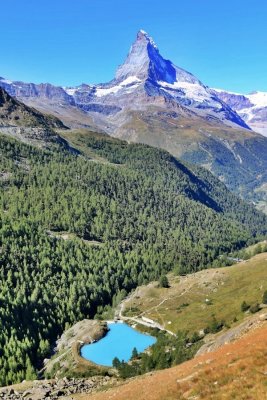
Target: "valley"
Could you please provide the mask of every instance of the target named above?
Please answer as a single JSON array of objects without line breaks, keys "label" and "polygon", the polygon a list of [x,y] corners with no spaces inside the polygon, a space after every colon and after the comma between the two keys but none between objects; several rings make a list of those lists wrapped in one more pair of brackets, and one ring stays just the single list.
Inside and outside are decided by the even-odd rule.
[{"label": "valley", "polygon": [[[48,83],[29,83],[0,77],[0,399],[9,400],[132,400],[187,400],[266,400],[267,289],[267,178],[266,93],[257,91],[247,95],[211,88],[190,72],[162,56],[156,43],[148,33],[140,29],[123,63],[111,73],[108,82],[59,85]],[[78,51],[80,41],[73,42],[72,24],[77,20],[72,14],[67,36],[59,11],[56,25],[66,39],[66,47],[56,49],[62,57],[68,54],[69,44],[79,52],[60,70],[63,77],[68,68],[82,67],[83,56],[88,60],[87,50]],[[84,24],[79,24],[78,31],[94,26],[90,12]],[[49,60],[53,41],[47,37],[45,62]],[[38,42],[38,57],[32,60],[33,65],[45,50]],[[94,54],[89,54],[88,71],[93,68]],[[178,46],[181,56],[177,61],[183,65],[183,46]],[[102,30],[93,38],[96,46]],[[20,59],[26,65],[26,51]],[[51,69],[57,70],[51,57]],[[125,46],[129,38],[125,29]]]},{"label": "valley", "polygon": [[[24,398],[42,399],[45,393],[51,393],[51,398],[69,399],[69,395],[76,399],[100,399],[123,398],[127,395],[130,399],[139,396],[162,400],[168,394],[170,399],[179,397],[186,399],[195,394],[201,399],[220,399],[221,389],[223,384],[226,399],[238,394],[240,382],[238,376],[242,375],[246,381],[244,396],[249,396],[252,389],[256,399],[261,399],[264,392],[265,343],[266,333],[267,304],[255,313],[240,311],[244,297],[248,304],[260,303],[265,289],[264,285],[267,265],[267,252],[254,255],[247,262],[243,262],[224,268],[201,271],[186,277],[179,277],[180,284],[175,276],[169,275],[170,288],[159,288],[154,283],[139,287],[134,291],[132,296],[123,302],[127,314],[131,312],[129,302],[134,304],[143,305],[143,316],[149,316],[161,321],[166,317],[173,323],[166,325],[175,332],[186,330],[192,338],[198,329],[210,324],[213,314],[224,319],[224,327],[206,334],[202,339],[196,355],[193,359],[170,369],[152,372],[140,377],[123,380],[113,372],[105,377],[101,377],[95,366],[90,365],[80,357],[68,358],[68,348],[75,355],[75,342],[88,341],[88,322],[82,321],[66,331],[58,343],[58,354],[55,359],[56,362],[62,364],[54,380],[29,382],[13,386],[17,393],[28,393]],[[194,312],[191,305],[179,307],[180,303],[191,295],[194,299],[194,303],[200,307]],[[65,359],[77,366],[62,380],[66,363]],[[91,375],[86,378],[73,378],[78,371],[89,372],[91,368]],[[182,311],[172,315],[170,302]],[[252,363],[257,369],[256,379],[252,367]],[[151,295],[151,291],[158,291],[159,296]],[[209,304],[204,300],[207,296],[211,299]],[[213,386],[207,384],[207,382],[218,382]],[[156,305],[150,304],[156,301]]]},{"label": "valley", "polygon": [[[80,136],[76,131],[75,140],[80,140],[79,153],[67,150],[75,145],[70,141],[63,147],[54,145],[46,150],[36,148],[1,135],[1,171],[7,177],[2,181],[1,212],[1,298],[6,307],[0,309],[5,328],[1,335],[2,348],[4,352],[0,362],[2,385],[36,377],[37,371],[42,368],[42,360],[49,354],[51,345],[62,332],[75,322],[85,318],[103,318],[110,313],[111,305],[118,302],[135,287],[156,279],[175,268],[181,274],[197,271],[212,265],[220,254],[241,248],[254,237],[255,241],[266,233],[266,217],[228,191],[224,185],[206,171],[182,163],[166,152],[146,146],[132,144],[88,131]],[[101,242],[101,246],[88,245],[87,241]],[[14,358],[12,347],[16,345],[18,357]],[[68,233],[68,241],[61,237],[60,232]],[[22,312],[25,317],[16,319]],[[47,231],[60,233],[51,235]],[[148,168],[143,169],[144,162]]]}]

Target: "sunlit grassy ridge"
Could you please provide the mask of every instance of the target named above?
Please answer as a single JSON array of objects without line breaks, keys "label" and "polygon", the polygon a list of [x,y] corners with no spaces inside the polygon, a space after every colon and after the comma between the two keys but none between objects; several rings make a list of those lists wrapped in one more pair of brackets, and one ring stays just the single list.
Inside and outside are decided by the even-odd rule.
[{"label": "sunlit grassy ridge", "polygon": [[158,322],[175,333],[178,329],[187,330],[191,333],[206,328],[212,321],[214,315],[218,321],[223,320],[227,326],[232,325],[243,319],[246,315],[241,309],[241,303],[245,300],[248,304],[261,303],[264,291],[267,290],[267,253],[263,253],[258,255],[247,261],[242,262],[229,267],[205,270],[185,277],[169,276],[170,288],[159,288],[157,283],[152,284],[138,289],[133,299],[126,303],[126,314],[132,316],[141,314]]},{"label": "sunlit grassy ridge", "polygon": [[77,395],[74,399],[85,400],[137,400],[175,400],[179,399],[184,400],[188,399],[209,400],[265,400],[266,396],[267,332],[266,322],[262,327],[250,333],[234,343],[226,345],[218,350],[214,352],[203,355],[170,369],[157,372],[148,377],[148,375],[135,379],[130,382],[108,391],[93,395]]}]

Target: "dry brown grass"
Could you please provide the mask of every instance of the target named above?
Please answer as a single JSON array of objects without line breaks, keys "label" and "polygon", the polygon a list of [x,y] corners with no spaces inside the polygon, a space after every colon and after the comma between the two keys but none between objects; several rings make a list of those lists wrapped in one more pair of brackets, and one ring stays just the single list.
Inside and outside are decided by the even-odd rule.
[{"label": "dry brown grass", "polygon": [[263,400],[267,399],[267,324],[265,323],[262,327],[257,329],[235,342],[224,346],[215,352],[205,354],[171,369],[161,371],[134,379],[123,385],[104,392],[93,395],[80,395],[74,398],[82,400],[137,400],[176,400],[180,399],[209,400]]}]

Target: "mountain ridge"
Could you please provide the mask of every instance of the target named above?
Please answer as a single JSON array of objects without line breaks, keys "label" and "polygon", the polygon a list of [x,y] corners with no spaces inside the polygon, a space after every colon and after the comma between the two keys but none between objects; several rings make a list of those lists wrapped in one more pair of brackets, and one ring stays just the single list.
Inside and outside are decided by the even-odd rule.
[{"label": "mountain ridge", "polygon": [[248,94],[242,94],[221,89],[212,89],[220,99],[229,105],[232,109],[236,111],[253,130],[267,137],[267,92],[259,91],[255,91]]},{"label": "mountain ridge", "polygon": [[40,97],[65,102],[71,106],[75,106],[85,111],[100,112],[114,115],[130,104],[138,109],[142,109],[148,103],[153,103],[155,97],[167,98],[192,111],[202,119],[211,114],[215,123],[220,123],[232,126],[239,126],[243,128],[250,129],[240,117],[192,74],[183,69],[176,66],[170,61],[163,58],[153,40],[144,30],[140,30],[124,63],[119,66],[114,79],[105,84],[91,85],[83,84],[77,87],[65,88],[48,84],[24,84],[20,82],[6,80],[0,78],[0,85],[13,96],[23,99]]},{"label": "mountain ridge", "polygon": [[37,145],[46,146],[50,143],[62,143],[62,139],[55,132],[56,129],[67,129],[67,127],[56,117],[52,115],[46,115],[35,109],[28,106],[9,95],[4,89],[0,87],[0,132],[14,137],[23,141]]}]

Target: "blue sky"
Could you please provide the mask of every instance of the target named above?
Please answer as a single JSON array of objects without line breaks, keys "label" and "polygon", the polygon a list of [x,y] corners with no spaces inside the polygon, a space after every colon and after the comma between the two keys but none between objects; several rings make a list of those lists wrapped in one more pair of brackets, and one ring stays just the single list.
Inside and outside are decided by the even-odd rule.
[{"label": "blue sky", "polygon": [[35,82],[49,82],[61,85],[77,85],[82,82],[91,83],[106,82],[113,78],[116,67],[123,62],[138,30],[143,28],[153,37],[164,57],[193,73],[207,85],[246,93],[256,90],[267,90],[267,0],[226,0],[222,1],[204,0],[47,0],[10,0],[1,2],[0,10],[1,16],[0,31],[1,43],[0,76],[12,79]]}]

